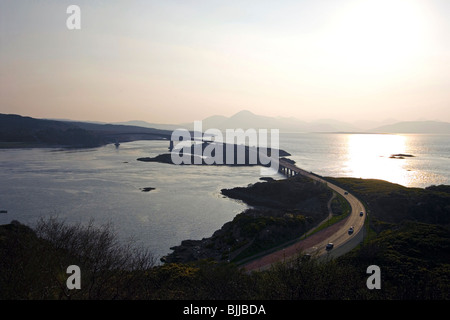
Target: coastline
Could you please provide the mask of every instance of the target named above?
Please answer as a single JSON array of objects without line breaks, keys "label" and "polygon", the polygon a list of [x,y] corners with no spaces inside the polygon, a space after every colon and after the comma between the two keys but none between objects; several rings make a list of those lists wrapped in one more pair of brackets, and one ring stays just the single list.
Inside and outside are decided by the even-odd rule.
[{"label": "coastline", "polygon": [[[368,261],[382,266],[384,288],[400,289],[398,295],[393,294],[388,297],[403,298],[401,289],[410,282],[400,281],[405,272],[412,272],[414,279],[433,280],[427,287],[431,289],[442,281],[447,265],[445,259],[448,255],[448,213],[449,197],[445,198],[445,194],[450,194],[450,186],[438,186],[425,189],[417,188],[410,188],[380,180],[351,178],[330,178],[330,181],[348,190],[353,190],[358,197],[370,203],[370,224],[364,244],[334,262],[327,259],[320,265],[342,266],[343,270],[348,270],[349,266],[359,269],[352,273],[352,280],[359,274],[363,279],[361,286],[365,289],[366,276],[363,267],[367,268]],[[187,268],[192,271],[202,266],[211,273],[223,278],[222,270],[236,270],[254,279],[249,270],[259,270],[264,271],[262,276],[270,279],[277,276],[277,270],[285,270],[294,276],[301,274],[303,259],[288,260],[302,251],[310,238],[291,246],[271,256],[275,259],[263,262],[251,260],[246,264],[234,265],[234,261],[227,262],[227,257],[219,256],[219,262],[204,260],[195,260],[190,263],[168,263],[157,266],[148,271],[161,276],[160,279],[170,279],[179,275],[170,271],[181,270],[180,274]],[[188,292],[189,288],[182,289],[180,282],[176,282],[176,292]],[[407,264],[412,260],[419,268],[411,270]],[[407,287],[412,290],[421,289],[414,282]],[[283,214],[279,218],[294,222],[293,218]],[[271,269],[264,268],[276,260],[280,261]],[[161,190],[159,185],[148,183],[140,186],[153,186]],[[200,173],[208,170],[190,168],[195,172]],[[107,150],[113,155],[118,154],[111,148]],[[213,271],[213,265],[220,268],[217,273]],[[296,283],[305,283],[299,278],[295,278]],[[258,217],[248,215],[255,222]],[[197,277],[191,277],[191,281],[199,281]],[[142,198],[151,198],[151,193]],[[329,284],[325,284],[324,288],[329,289]],[[320,272],[326,279],[328,275]],[[225,169],[231,173],[237,171]],[[407,219],[415,222],[403,222]],[[263,176],[259,181],[266,181]],[[191,245],[196,246],[195,239]],[[330,260],[334,258],[331,251]],[[414,253],[420,253],[420,258]],[[179,294],[175,297],[185,297]],[[151,167],[165,167],[156,165]],[[339,288],[339,295],[343,291]],[[315,259],[310,259],[313,264]],[[289,298],[288,293],[284,297]]]},{"label": "coastline", "polygon": [[219,261],[232,261],[237,263],[262,252],[272,250],[278,247],[296,242],[304,235],[312,231],[329,218],[329,203],[334,197],[333,193],[326,187],[302,176],[298,176],[280,180],[262,179],[262,181],[246,187],[237,187],[230,189],[222,189],[221,193],[227,197],[245,202],[250,208],[240,213],[232,220],[226,223],[210,237],[199,240],[183,240],[180,245],[171,247],[172,252],[162,258],[161,262],[186,262],[204,259],[211,259]]}]

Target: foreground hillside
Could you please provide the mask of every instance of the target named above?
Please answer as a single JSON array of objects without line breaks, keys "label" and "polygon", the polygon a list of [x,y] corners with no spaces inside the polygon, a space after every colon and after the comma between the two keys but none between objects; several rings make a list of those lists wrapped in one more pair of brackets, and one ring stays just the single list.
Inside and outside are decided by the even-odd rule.
[{"label": "foreground hillside", "polygon": [[[69,226],[60,221],[52,219],[43,221],[33,229],[16,222],[0,228],[0,299],[219,299],[267,299],[271,300],[312,299],[354,300],[359,299],[450,299],[450,234],[448,221],[450,212],[450,186],[438,186],[425,189],[407,188],[383,181],[341,178],[335,180],[366,202],[368,211],[367,237],[362,245],[339,259],[327,261],[319,261],[314,258],[306,259],[300,255],[294,262],[289,264],[280,263],[267,271],[246,273],[232,263],[203,260],[187,263],[168,263],[156,266],[148,251],[120,246],[110,228]],[[67,277],[65,268],[72,264],[78,265],[82,271],[82,285],[80,290],[68,290],[65,284]],[[369,265],[378,265],[381,271],[381,289],[369,290],[366,285],[368,275],[365,271]]]}]

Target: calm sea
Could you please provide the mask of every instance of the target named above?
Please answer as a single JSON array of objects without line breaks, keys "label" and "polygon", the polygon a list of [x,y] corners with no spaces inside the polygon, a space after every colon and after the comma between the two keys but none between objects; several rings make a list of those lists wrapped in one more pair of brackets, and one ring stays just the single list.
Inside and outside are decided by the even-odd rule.
[{"label": "calm sea", "polygon": [[[32,226],[38,218],[56,215],[68,222],[87,222],[92,219],[97,224],[111,223],[122,239],[134,238],[137,242],[147,247],[158,257],[168,254],[171,246],[179,245],[182,240],[206,238],[248,206],[240,202],[225,198],[220,193],[220,189],[246,185],[257,182],[261,176],[260,167],[179,166],[136,161],[138,157],[154,156],[167,151],[168,141],[136,141],[121,144],[119,148],[112,145],[91,149],[64,150],[60,149],[0,149],[0,210],[8,210],[6,214],[0,214],[0,224],[9,223],[13,219]],[[424,187],[434,184],[450,184],[450,136],[442,135],[299,134],[280,134],[280,147],[292,154],[291,158],[302,168],[325,176],[374,178],[387,180],[407,186]],[[389,158],[394,154],[406,154],[412,156],[401,159]],[[156,188],[149,192],[141,191],[147,187]]]}]

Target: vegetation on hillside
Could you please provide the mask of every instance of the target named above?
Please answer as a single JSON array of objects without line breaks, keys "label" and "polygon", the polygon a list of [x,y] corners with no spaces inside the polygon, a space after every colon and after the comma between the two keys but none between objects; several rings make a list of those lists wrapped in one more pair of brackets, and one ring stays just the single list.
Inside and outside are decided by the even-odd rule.
[{"label": "vegetation on hillside", "polygon": [[16,115],[0,115],[0,140],[3,146],[18,146],[18,143],[27,146],[45,146],[54,145],[61,146],[94,147],[105,143],[104,139],[99,135],[87,130],[82,129],[72,124],[58,121],[34,119],[29,117],[23,117]]},{"label": "vegetation on hillside", "polygon": [[[251,300],[256,299],[284,300],[297,299],[450,299],[450,236],[448,220],[450,200],[450,186],[435,186],[424,189],[407,188],[383,181],[342,178],[333,180],[359,196],[367,204],[369,236],[362,245],[338,259],[325,261],[300,256],[292,262],[279,263],[268,271],[247,273],[232,263],[219,262],[206,259],[188,263],[170,263],[155,265],[151,255],[143,249],[119,245],[110,228],[89,226],[70,226],[52,219],[41,222],[34,230],[18,223],[0,226],[0,299],[229,299]],[[81,290],[68,290],[65,284],[67,278],[66,269],[71,263],[81,266]],[[370,290],[365,286],[368,276],[366,272],[368,265],[378,265],[381,271],[381,289]],[[245,217],[249,233],[265,230],[259,217],[253,223],[250,217]]]},{"label": "vegetation on hillside", "polygon": [[432,186],[425,188],[408,188],[401,185],[390,183],[386,181],[373,179],[345,178],[327,178],[328,180],[349,190],[362,200],[370,210],[373,226],[377,221],[381,224],[386,223],[398,223],[405,220],[411,220],[434,224],[438,224],[446,226],[450,225],[450,186]]},{"label": "vegetation on hillside", "polygon": [[207,239],[182,241],[181,245],[172,248],[173,252],[165,258],[165,262],[186,262],[208,258],[212,258],[218,261],[236,261],[272,248],[292,240],[299,239],[301,235],[305,233],[327,217],[328,213],[327,204],[333,193],[325,185],[303,176],[296,176],[288,179],[259,182],[246,187],[238,187],[230,189],[223,189],[221,193],[231,198],[243,200],[250,205],[256,206],[242,212]]},{"label": "vegetation on hillside", "polygon": [[[96,227],[92,222],[87,225],[69,225],[55,218],[51,218],[47,220],[40,220],[34,230],[15,221],[8,225],[0,226],[0,299],[114,299],[133,298],[133,293],[137,285],[142,279],[143,271],[148,270],[153,266],[155,261],[146,249],[120,243],[114,231],[110,225]],[[68,290],[66,283],[68,276],[66,270],[69,265],[78,265],[82,271],[82,290]]]},{"label": "vegetation on hillside", "polygon": [[327,203],[332,194],[331,190],[321,183],[301,175],[298,175],[287,179],[276,180],[265,182],[259,182],[247,187],[237,187],[230,189],[222,189],[221,192],[228,197],[241,200],[253,206],[262,206],[274,209],[297,209],[306,214],[316,215],[317,212],[323,213],[327,213]]},{"label": "vegetation on hillside", "polygon": [[96,147],[110,143],[139,140],[158,139],[166,139],[170,137],[171,132],[163,130],[122,125],[100,124],[39,119],[10,114],[0,114],[0,148],[31,147],[77,147],[81,148],[92,147]]}]

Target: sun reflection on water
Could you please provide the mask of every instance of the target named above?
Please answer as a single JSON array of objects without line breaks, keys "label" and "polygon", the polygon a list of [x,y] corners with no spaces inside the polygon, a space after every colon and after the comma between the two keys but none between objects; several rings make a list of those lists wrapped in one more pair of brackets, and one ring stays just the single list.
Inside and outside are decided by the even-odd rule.
[{"label": "sun reflection on water", "polygon": [[413,158],[403,157],[392,158],[391,155],[403,154],[407,154],[406,136],[399,135],[379,134],[352,134],[347,136],[347,160],[345,163],[345,170],[348,176],[360,178],[364,178],[381,179],[407,186],[414,180],[414,174],[407,169],[408,163]]}]

